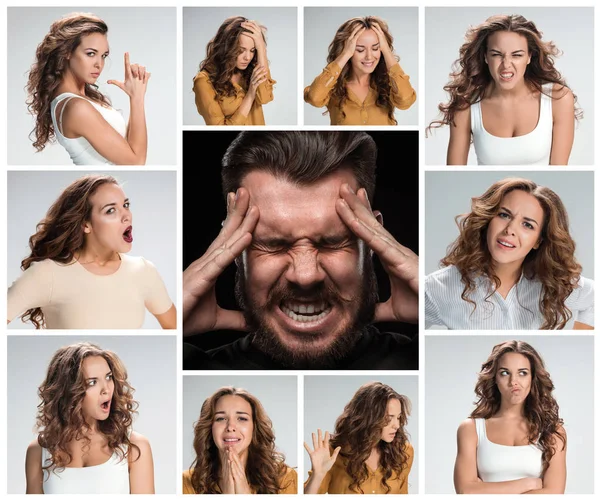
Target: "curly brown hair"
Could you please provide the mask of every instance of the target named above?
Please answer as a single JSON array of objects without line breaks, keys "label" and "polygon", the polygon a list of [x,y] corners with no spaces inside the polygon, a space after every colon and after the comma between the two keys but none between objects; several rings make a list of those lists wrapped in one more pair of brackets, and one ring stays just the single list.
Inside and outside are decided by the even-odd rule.
[{"label": "curly brown hair", "polygon": [[[340,455],[347,460],[346,471],[353,480],[349,487],[354,493],[364,493],[359,485],[368,478],[368,471],[365,463],[372,451],[376,446],[380,453],[380,465],[384,471],[381,482],[387,494],[391,489],[387,482],[394,472],[399,475],[406,468],[409,457],[407,452],[408,440],[408,435],[405,428],[411,408],[410,400],[406,396],[398,394],[393,388],[380,382],[370,382],[360,387],[336,421],[335,432],[330,441],[332,448],[341,447]],[[387,404],[390,399],[397,399],[401,405],[401,415],[400,425],[394,439],[390,444],[381,440],[382,429],[389,423],[387,416]]]},{"label": "curly brown hair", "polygon": [[524,355],[530,361],[532,381],[530,391],[524,403],[524,415],[527,422],[529,443],[537,446],[542,452],[543,474],[547,469],[551,459],[555,452],[554,445],[559,438],[565,447],[566,439],[562,430],[563,421],[559,416],[559,408],[558,404],[552,395],[554,385],[540,355],[531,345],[523,341],[511,340],[494,346],[490,356],[482,366],[475,389],[477,397],[476,406],[469,418],[480,418],[487,419],[493,417],[501,407],[501,395],[496,384],[495,378],[497,373],[499,360],[505,353],[518,353]]},{"label": "curly brown hair", "polygon": [[529,279],[537,279],[542,285],[540,309],[545,320],[540,329],[563,329],[572,316],[572,312],[565,306],[565,301],[577,286],[582,268],[575,258],[575,244],[569,232],[568,216],[564,205],[558,195],[548,187],[540,186],[533,181],[521,178],[506,178],[495,183],[481,196],[472,198],[471,212],[457,216],[456,220],[460,233],[458,237],[449,247],[446,255],[441,261],[442,266],[454,265],[460,272],[464,289],[461,295],[462,299],[473,304],[474,310],[477,305],[469,296],[476,288],[475,278],[485,275],[495,285],[490,290],[487,300],[502,283],[494,271],[492,259],[487,244],[487,229],[491,220],[498,215],[502,199],[512,190],[521,190],[535,197],[542,207],[544,214],[539,247],[530,251],[523,263],[523,275]]},{"label": "curly brown hair", "polygon": [[[360,26],[371,30],[374,23],[379,25],[386,39],[391,51],[393,52],[393,38],[389,31],[387,23],[381,18],[373,16],[357,17],[348,20],[339,27],[332,41],[329,46],[327,60],[328,64],[336,60],[344,49],[346,40],[350,37],[356,27]],[[370,78],[370,86],[377,91],[376,105],[386,110],[390,123],[397,124],[394,114],[394,106],[391,99],[392,90],[396,90],[395,83],[389,76],[389,70],[383,57],[380,57],[379,61]],[[342,114],[345,118],[343,110],[344,103],[348,96],[346,86],[352,74],[351,64],[346,64],[342,70],[338,79],[332,91],[331,96],[337,103],[337,107],[342,108]],[[395,55],[396,60],[400,59]]]},{"label": "curly brown hair", "polygon": [[[241,79],[245,88],[249,88],[250,79],[257,63],[256,53],[244,71],[237,70],[236,63],[240,51],[239,42],[240,34],[252,33],[240,25],[249,20],[245,17],[236,16],[228,18],[222,23],[214,37],[208,42],[206,50],[206,58],[200,63],[199,71],[205,71],[218,97],[235,96],[235,88],[231,80],[234,73],[241,73]],[[264,35],[265,26],[259,26],[266,44],[266,39]]]},{"label": "curly brown hair", "polygon": [[69,443],[82,440],[89,446],[90,439],[83,430],[91,430],[84,416],[82,407],[87,388],[82,365],[85,358],[95,356],[104,358],[112,371],[114,384],[113,396],[110,407],[110,416],[105,420],[97,422],[97,430],[103,434],[106,439],[106,445],[124,460],[134,448],[139,458],[139,447],[130,441],[130,436],[133,414],[137,412],[138,403],[133,399],[133,389],[127,379],[127,372],[124,365],[116,354],[91,343],[83,342],[63,347],[56,351],[51,359],[44,382],[39,386],[38,393],[41,400],[38,406],[37,427],[39,432],[37,440],[41,447],[47,449],[50,456],[43,465],[43,470],[48,472],[62,469],[71,462],[72,456],[69,450]]},{"label": "curly brown hair", "polygon": [[286,486],[280,483],[287,470],[284,455],[275,449],[275,437],[271,421],[259,400],[244,389],[227,386],[219,389],[203,403],[198,421],[194,425],[194,440],[193,445],[196,457],[190,468],[192,485],[196,494],[219,493],[218,484],[221,468],[221,463],[218,449],[213,439],[212,430],[216,405],[219,399],[226,395],[239,396],[248,402],[252,409],[253,431],[252,440],[248,450],[248,457],[245,471],[250,487],[258,494],[276,494]]},{"label": "curly brown hair", "polygon": [[[454,120],[457,112],[468,108],[473,104],[482,100],[493,81],[485,60],[488,37],[495,32],[502,31],[514,32],[525,37],[531,59],[524,74],[525,82],[531,91],[542,92],[542,86],[547,83],[555,83],[563,92],[556,98],[561,98],[568,87],[565,80],[554,65],[554,58],[561,54],[552,41],[542,41],[542,34],[533,22],[520,15],[493,15],[481,24],[469,28],[465,36],[465,41],[459,50],[459,57],[453,64],[450,80],[444,88],[450,97],[449,103],[440,103],[438,107],[442,115],[441,119],[432,121],[427,130],[445,125],[455,125]],[[583,113],[575,106],[574,112],[576,120],[581,118]],[[574,95],[575,103],[578,98]]]},{"label": "curly brown hair", "polygon": [[[84,223],[90,219],[92,207],[90,199],[101,185],[109,183],[118,184],[117,180],[113,177],[108,175],[88,174],[74,181],[62,192],[57,200],[52,204],[45,217],[37,224],[35,233],[29,239],[30,255],[21,262],[21,267],[23,271],[29,268],[32,263],[48,259],[64,264],[68,264],[73,260],[75,252],[84,246]],[[44,327],[44,315],[40,307],[26,310],[22,317],[23,322],[31,321],[37,330]]]},{"label": "curly brown hair", "polygon": [[[38,152],[42,151],[48,142],[54,140],[55,132],[51,115],[51,102],[56,96],[57,90],[61,83],[68,65],[68,60],[71,55],[80,44],[82,37],[95,33],[106,34],[109,30],[104,21],[92,14],[86,13],[72,13],[51,24],[50,30],[38,46],[36,52],[36,60],[30,69],[27,86],[28,98],[27,103],[30,113],[36,117],[35,129],[29,134],[35,136],[34,146]],[[110,100],[101,93],[96,85],[85,83],[85,95],[90,99],[103,105],[110,106]]]}]

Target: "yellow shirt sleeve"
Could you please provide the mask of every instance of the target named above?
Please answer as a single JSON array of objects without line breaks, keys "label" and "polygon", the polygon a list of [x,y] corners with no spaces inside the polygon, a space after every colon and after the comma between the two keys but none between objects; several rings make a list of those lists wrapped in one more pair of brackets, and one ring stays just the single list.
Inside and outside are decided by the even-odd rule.
[{"label": "yellow shirt sleeve", "polygon": [[414,458],[414,449],[410,443],[407,443],[407,449],[408,459],[405,467],[399,476],[399,480],[401,484],[399,494],[408,494],[408,479],[412,466]]},{"label": "yellow shirt sleeve", "polygon": [[196,493],[192,486],[191,478],[191,474],[190,470],[187,470],[183,472],[182,481],[183,479],[183,494],[194,494]]},{"label": "yellow shirt sleeve", "polygon": [[281,480],[280,485],[282,488],[279,493],[282,494],[298,494],[298,478],[296,470],[292,468],[288,467],[285,474]]},{"label": "yellow shirt sleeve", "polygon": [[268,68],[267,71],[266,80],[257,88],[256,92],[255,103],[262,105],[266,104],[270,102],[274,99],[273,94],[273,85],[277,82],[271,78],[270,70]]},{"label": "yellow shirt sleeve", "polygon": [[411,85],[409,76],[405,74],[400,65],[397,63],[389,69],[389,74],[391,82],[392,91],[391,94],[391,100],[395,107],[402,110],[408,109],[416,100],[416,93]]},{"label": "yellow shirt sleeve", "polygon": [[195,100],[198,112],[204,119],[207,125],[245,125],[247,117],[240,113],[238,108],[232,116],[225,116],[218,100],[216,92],[208,76],[205,72],[199,72],[194,79],[194,85],[193,89],[195,94]]},{"label": "yellow shirt sleeve", "polygon": [[315,78],[312,84],[304,89],[304,101],[316,107],[321,107],[325,106],[329,103],[330,95],[341,73],[341,68],[334,62],[333,62],[326,66],[321,74]]},{"label": "yellow shirt sleeve", "polygon": [[38,262],[33,262],[8,289],[7,294],[7,320],[11,321],[31,308],[43,307],[47,306],[51,303],[53,276],[53,263],[50,259]]}]

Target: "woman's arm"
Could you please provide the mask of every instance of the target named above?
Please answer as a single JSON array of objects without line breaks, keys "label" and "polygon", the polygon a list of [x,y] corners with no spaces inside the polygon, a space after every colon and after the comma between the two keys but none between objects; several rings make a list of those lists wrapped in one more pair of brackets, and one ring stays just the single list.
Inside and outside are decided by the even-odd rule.
[{"label": "woman's arm", "polygon": [[474,419],[467,419],[460,424],[457,434],[457,454],[454,471],[454,483],[456,492],[460,494],[520,494],[537,488],[541,488],[541,480],[534,478],[526,478],[515,480],[500,482],[482,482],[478,476],[477,465],[477,434]]},{"label": "woman's arm", "polygon": [[8,289],[7,294],[7,322],[9,323],[17,317],[19,317],[29,309],[48,306],[51,302],[52,298],[53,280],[52,268],[54,263],[49,260],[39,262],[35,262],[18,277]]},{"label": "woman's arm", "polygon": [[528,494],[564,494],[566,485],[566,433],[563,427],[559,427],[559,432],[565,439],[564,443],[558,436],[555,436],[553,445],[555,452],[550,461],[549,466],[542,479],[543,485],[541,489],[529,491]]},{"label": "woman's arm", "polygon": [[[312,469],[308,479],[304,485],[304,494],[317,494],[324,482],[327,486],[330,478],[329,472],[334,464],[342,447],[337,447],[331,454],[329,445],[330,435],[326,430],[324,437],[320,428],[317,435],[312,432],[313,450],[304,442],[305,449],[310,457]],[[326,490],[320,493],[326,493]]]},{"label": "woman's arm", "polygon": [[447,165],[466,165],[467,163],[471,137],[470,107],[463,110],[457,111],[454,117],[454,124],[449,124],[450,132],[450,136],[447,154]]},{"label": "woman's arm", "polygon": [[147,438],[136,432],[131,433],[130,441],[139,448],[139,452],[134,449],[129,455],[129,470],[130,494],[155,494],[154,483],[154,472],[152,452],[150,444]]},{"label": "woman's arm", "polygon": [[408,455],[408,459],[405,467],[402,471],[399,477],[399,480],[401,484],[400,489],[398,493],[403,494],[408,494],[409,476],[412,466],[414,458],[414,450],[411,444],[407,442],[407,446],[406,450]]},{"label": "woman's arm", "polygon": [[29,444],[26,454],[26,494],[43,494],[43,480],[42,457],[42,450],[37,440],[37,439]]},{"label": "woman's arm", "polygon": [[594,326],[589,325],[581,322],[576,321],[575,320],[573,329],[576,330],[594,330]]},{"label": "woman's arm", "polygon": [[240,25],[251,33],[248,35],[254,40],[257,59],[257,66],[261,66],[264,70],[265,80],[257,87],[256,92],[255,101],[260,105],[264,105],[273,100],[273,85],[275,81],[271,79],[267,54],[266,44],[262,34],[262,30],[257,22],[253,21],[245,21]]},{"label": "woman's arm", "polygon": [[177,329],[177,319],[176,308],[174,303],[167,312],[160,314],[155,314],[155,316],[158,321],[163,329]]},{"label": "woman's arm", "polygon": [[108,80],[108,83],[119,87],[130,97],[130,118],[126,138],[122,137],[102,116],[87,99],[75,98],[64,104],[63,115],[63,134],[67,136],[84,137],[98,153],[114,164],[127,165],[144,165],[146,161],[147,147],[147,136],[144,99],[150,74],[144,67],[136,64],[131,65],[129,61],[129,54],[125,53],[125,81]]},{"label": "woman's arm", "polygon": [[574,140],[574,96],[569,88],[554,84],[552,95],[552,107],[553,121],[552,144],[550,158],[550,165],[567,165]]}]

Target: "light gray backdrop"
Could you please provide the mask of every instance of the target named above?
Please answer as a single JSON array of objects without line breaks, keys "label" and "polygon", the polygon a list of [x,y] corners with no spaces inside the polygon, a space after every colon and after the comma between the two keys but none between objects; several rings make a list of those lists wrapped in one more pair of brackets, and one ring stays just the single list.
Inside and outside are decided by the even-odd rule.
[{"label": "light gray backdrop", "polygon": [[[322,71],[327,64],[328,47],[334,38],[338,28],[346,21],[354,17],[377,16],[385,20],[388,24],[390,32],[394,40],[393,44],[395,53],[400,57],[399,63],[406,74],[410,76],[410,83],[417,93],[417,101],[407,110],[395,110],[395,117],[399,125],[418,125],[419,93],[418,56],[418,7],[377,7],[373,8],[367,7],[307,7],[304,11],[304,86],[308,86]],[[330,125],[330,120],[329,114],[323,115],[324,108],[318,108],[304,103],[304,123],[308,125]]]},{"label": "light gray backdrop", "polygon": [[[594,17],[592,8],[552,7],[439,7],[425,9],[425,96],[425,126],[439,117],[438,104],[449,99],[443,87],[448,83],[452,65],[458,57],[467,29],[483,22],[490,16],[498,14],[519,14],[534,22],[543,35],[543,41],[553,41],[564,54],[555,60],[555,64],[578,99],[578,105],[584,110],[584,118],[576,124],[574,142],[569,163],[575,165],[588,165],[594,163]],[[426,165],[445,165],[449,134],[448,125],[436,130],[426,140]],[[471,146],[468,161],[469,165],[477,165],[475,152]]]},{"label": "light gray backdrop", "polygon": [[593,357],[594,348],[592,336],[557,335],[553,336],[522,336],[517,334],[512,336],[426,336],[425,403],[425,421],[427,437],[425,447],[425,493],[454,493],[453,472],[456,455],[456,435],[459,424],[468,417],[473,409],[476,398],[474,391],[478,373],[492,351],[493,346],[507,340],[522,340],[531,344],[541,356],[555,386],[554,396],[560,407],[560,417],[564,419],[568,444],[566,493],[593,493],[594,477],[594,399],[593,380],[594,376]]},{"label": "light gray backdrop", "polygon": [[37,389],[45,378],[48,365],[54,353],[61,347],[84,341],[88,341],[117,354],[127,369],[129,382],[135,390],[134,399],[139,403],[138,414],[134,418],[133,429],[149,439],[153,453],[156,493],[176,493],[176,487],[176,342],[174,337],[158,336],[38,336],[34,337],[8,336],[7,422],[8,492],[25,494],[25,458],[27,446],[36,438],[35,424],[38,401]]},{"label": "light gray backdrop", "polygon": [[197,74],[200,62],[206,58],[206,45],[215,35],[219,27],[227,17],[242,16],[256,21],[266,28],[267,54],[272,79],[277,80],[273,91],[275,100],[263,106],[266,125],[296,125],[299,94],[297,84],[297,8],[288,7],[183,7],[183,74],[182,78],[183,100],[183,124],[188,125],[205,125],[204,120],[197,110],[193,90],[193,78]]},{"label": "light gray backdrop", "polygon": [[[130,200],[133,219],[133,233],[134,241],[130,254],[134,256],[142,256],[155,265],[165,284],[173,303],[177,303],[176,185],[176,172],[144,171],[105,171],[100,173],[112,175],[119,181]],[[43,219],[51,205],[68,185],[85,174],[94,172],[70,171],[9,171],[8,175],[7,272],[7,285],[9,286],[21,275],[20,265],[22,260],[29,255],[28,238],[35,233],[37,223]],[[161,328],[154,316],[147,311],[143,328]],[[34,327],[29,323],[23,323],[19,318],[15,318],[8,327],[21,329]]]},{"label": "light gray backdrop", "polygon": [[288,467],[297,468],[297,376],[290,375],[185,375],[183,381],[183,470],[188,470],[196,457],[193,447],[194,432],[193,425],[198,420],[202,405],[206,399],[223,386],[232,386],[245,389],[260,401],[272,422],[275,435],[276,448],[285,455],[285,461]]},{"label": "light gray backdrop", "polygon": [[583,276],[594,279],[594,181],[592,172],[557,172],[505,171],[441,172],[426,172],[425,210],[425,275],[429,274],[439,268],[439,262],[446,254],[447,247],[455,240],[459,233],[454,219],[457,215],[470,212],[471,198],[482,195],[494,182],[512,176],[525,178],[552,189],[561,199],[566,208],[569,218],[571,236],[576,242],[576,256],[583,268]]},{"label": "light gray backdrop", "polygon": [[42,152],[37,153],[28,136],[34,127],[35,119],[28,112],[26,103],[27,97],[26,85],[30,67],[35,61],[35,52],[53,22],[72,12],[91,12],[107,22],[110,53],[103,71],[97,82],[101,92],[109,97],[114,108],[122,111],[127,122],[129,115],[129,97],[116,86],[105,84],[108,79],[124,80],[124,53],[129,51],[131,62],[142,64],[152,73],[146,94],[145,105],[148,134],[147,165],[174,165],[176,161],[177,130],[176,125],[176,8],[107,7],[12,7],[8,9],[8,78],[7,85],[8,103],[7,107],[8,127],[8,165],[73,165],[68,154],[58,143],[48,144]]},{"label": "light gray backdrop", "polygon": [[[312,433],[316,434],[319,427],[323,431],[333,432],[335,428],[335,421],[339,417],[358,389],[367,382],[378,381],[388,385],[400,394],[407,396],[412,403],[412,410],[407,423],[406,429],[409,434],[409,439],[414,449],[414,459],[409,478],[409,494],[415,494],[419,492],[418,484],[420,453],[418,429],[419,415],[418,388],[418,376],[401,375],[389,376],[342,376],[336,375],[322,376],[306,374],[304,378],[304,389],[305,393],[304,408],[304,441],[312,448]],[[306,481],[308,477],[308,472],[311,468],[309,454],[304,450],[304,477],[299,478],[300,483]]]}]

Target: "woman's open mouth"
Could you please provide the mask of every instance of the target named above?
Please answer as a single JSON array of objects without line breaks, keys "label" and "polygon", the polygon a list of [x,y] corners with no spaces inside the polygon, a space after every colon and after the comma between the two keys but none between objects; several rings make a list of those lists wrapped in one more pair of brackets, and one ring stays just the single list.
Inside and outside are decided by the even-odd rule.
[{"label": "woman's open mouth", "polygon": [[109,412],[110,410],[111,401],[109,400],[101,404],[101,408],[103,412]]},{"label": "woman's open mouth", "polygon": [[128,243],[132,243],[133,239],[132,232],[132,226],[130,226],[124,231],[123,235],[123,239]]}]

